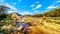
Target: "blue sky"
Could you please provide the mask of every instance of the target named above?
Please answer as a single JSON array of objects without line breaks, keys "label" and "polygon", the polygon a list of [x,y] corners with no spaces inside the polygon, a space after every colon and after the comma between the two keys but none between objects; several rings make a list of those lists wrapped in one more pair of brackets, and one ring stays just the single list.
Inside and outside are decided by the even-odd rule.
[{"label": "blue sky", "polygon": [[60,6],[60,0],[0,0],[0,5],[4,5],[3,4],[11,8],[12,9],[8,11],[9,13],[16,12],[23,15],[28,14],[40,14],[49,10],[54,9],[55,9],[55,8]]}]

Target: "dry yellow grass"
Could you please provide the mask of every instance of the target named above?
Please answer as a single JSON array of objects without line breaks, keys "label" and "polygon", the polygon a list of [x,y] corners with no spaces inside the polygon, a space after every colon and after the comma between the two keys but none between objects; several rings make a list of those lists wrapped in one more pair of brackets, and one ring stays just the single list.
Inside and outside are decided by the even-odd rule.
[{"label": "dry yellow grass", "polygon": [[[32,32],[30,34],[60,34],[60,25],[54,23],[47,23],[46,21],[42,21],[42,19],[39,19],[39,18],[26,18],[26,19],[22,19],[21,21],[26,23],[26,22],[32,22],[32,24],[35,24],[36,26],[30,26],[30,28],[31,28]],[[42,21],[42,22],[41,21]]]}]

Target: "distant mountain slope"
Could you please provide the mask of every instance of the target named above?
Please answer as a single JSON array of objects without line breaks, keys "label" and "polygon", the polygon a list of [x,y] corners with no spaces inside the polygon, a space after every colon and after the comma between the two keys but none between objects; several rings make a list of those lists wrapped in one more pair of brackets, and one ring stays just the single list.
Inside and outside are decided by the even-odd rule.
[{"label": "distant mountain slope", "polygon": [[51,10],[42,14],[37,14],[31,16],[35,17],[40,17],[44,16],[51,17],[60,17],[60,8],[55,8],[57,9]]},{"label": "distant mountain slope", "polygon": [[43,15],[47,16],[56,17],[60,17],[60,8],[59,8],[52,10],[43,14]]}]

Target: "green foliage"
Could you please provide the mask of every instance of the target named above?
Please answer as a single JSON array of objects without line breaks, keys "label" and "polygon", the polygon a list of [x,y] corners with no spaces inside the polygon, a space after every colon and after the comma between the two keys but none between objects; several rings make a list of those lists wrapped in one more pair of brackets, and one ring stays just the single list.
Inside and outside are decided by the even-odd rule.
[{"label": "green foliage", "polygon": [[8,10],[10,8],[4,5],[0,5],[0,14],[5,14]]},{"label": "green foliage", "polygon": [[9,8],[10,7],[8,7],[4,5],[0,5],[0,20],[5,20],[3,19],[7,17],[7,12]]},{"label": "green foliage", "polygon": [[1,14],[0,16],[0,20],[5,20],[3,19],[7,17],[7,14]]}]

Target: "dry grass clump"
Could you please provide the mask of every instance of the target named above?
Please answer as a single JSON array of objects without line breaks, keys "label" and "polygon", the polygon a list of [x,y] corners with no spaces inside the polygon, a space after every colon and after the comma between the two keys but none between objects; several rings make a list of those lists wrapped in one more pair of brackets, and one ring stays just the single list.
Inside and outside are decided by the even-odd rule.
[{"label": "dry grass clump", "polygon": [[60,25],[59,25],[55,23],[48,23],[44,20],[37,18],[29,18],[31,19],[28,18],[20,21],[27,22],[33,22],[31,23],[37,25],[35,26],[30,26],[30,27],[32,31],[30,34],[60,34]]}]

